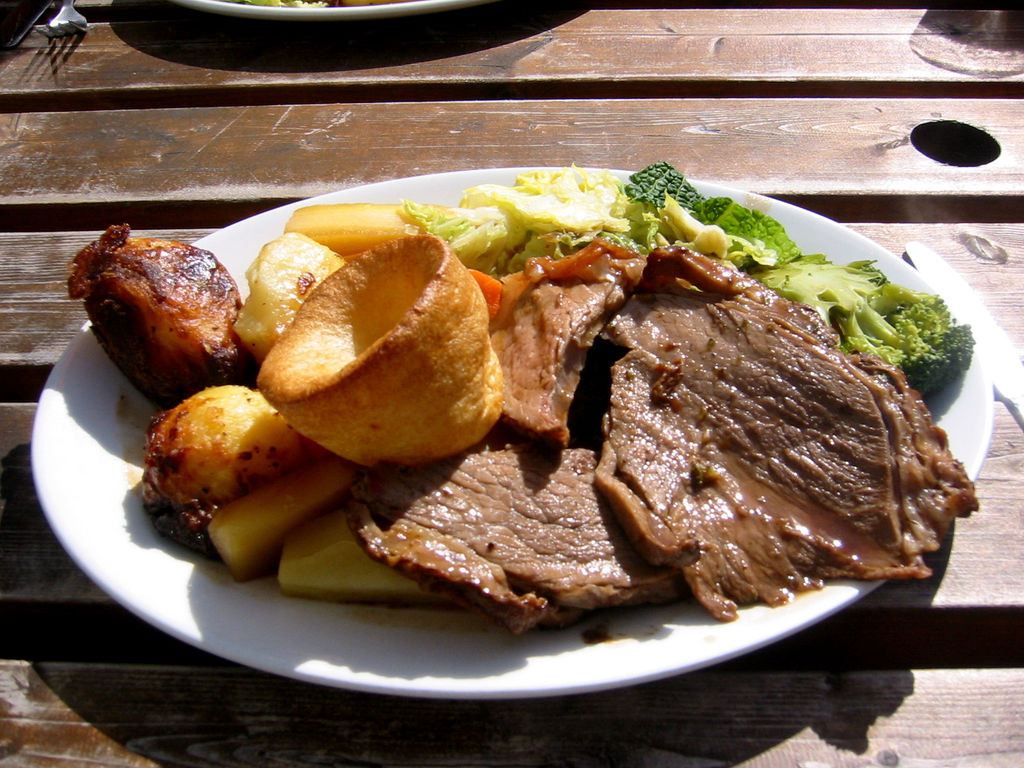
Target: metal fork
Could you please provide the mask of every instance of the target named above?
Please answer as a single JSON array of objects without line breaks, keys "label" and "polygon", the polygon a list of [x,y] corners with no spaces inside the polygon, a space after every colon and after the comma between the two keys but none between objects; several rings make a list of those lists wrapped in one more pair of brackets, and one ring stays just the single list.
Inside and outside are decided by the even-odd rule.
[{"label": "metal fork", "polygon": [[56,15],[42,28],[42,32],[49,37],[53,38],[76,34],[84,34],[88,28],[88,24],[86,18],[74,8],[74,0],[61,0],[61,5]]}]

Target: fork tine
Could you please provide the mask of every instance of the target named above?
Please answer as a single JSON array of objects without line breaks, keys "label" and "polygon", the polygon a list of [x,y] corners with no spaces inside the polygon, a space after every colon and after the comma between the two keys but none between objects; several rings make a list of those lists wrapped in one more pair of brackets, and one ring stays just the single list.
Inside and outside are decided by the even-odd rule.
[{"label": "fork tine", "polygon": [[74,0],[62,0],[58,11],[42,31],[49,37],[53,38],[76,34],[81,35],[87,31],[88,25],[86,18],[74,8]]},{"label": "fork tine", "polygon": [[79,34],[83,31],[78,29],[78,28],[68,24],[59,24],[57,25],[44,27],[42,31],[46,36],[51,38],[64,37],[75,34]]}]

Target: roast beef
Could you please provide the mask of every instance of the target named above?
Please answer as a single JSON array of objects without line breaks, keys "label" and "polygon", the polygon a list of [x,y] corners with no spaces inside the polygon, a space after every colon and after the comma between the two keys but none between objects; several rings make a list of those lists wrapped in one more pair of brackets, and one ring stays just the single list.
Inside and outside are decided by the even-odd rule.
[{"label": "roast beef", "polygon": [[[652,255],[649,277],[641,288],[657,292],[635,294],[605,329],[607,339],[629,351],[614,364],[605,441],[596,479],[638,550],[651,562],[681,568],[696,598],[718,619],[734,619],[737,603],[763,601],[774,606],[835,576],[865,579],[921,577],[930,574],[921,554],[936,549],[953,518],[977,508],[971,482],[947,448],[945,433],[935,426],[924,403],[898,370],[873,357],[848,356],[840,352],[830,331],[803,306],[786,301],[751,279],[686,249],[674,248]],[[702,554],[694,564],[681,557],[697,538]]]},{"label": "roast beef", "polygon": [[629,544],[594,484],[596,454],[586,449],[545,450],[532,446],[466,453],[418,468],[383,464],[367,470],[355,486],[346,512],[357,538],[370,555],[420,583],[424,588],[441,592],[518,633],[540,624],[562,624],[577,618],[581,610],[678,599],[687,589],[678,571],[647,564]]},{"label": "roast beef", "polygon": [[502,366],[504,377],[504,420],[525,433],[564,448],[569,442],[568,414],[588,350],[608,319],[624,302],[642,275],[645,259],[641,254],[599,238],[574,255],[561,260],[531,259],[523,271],[506,278],[499,313],[492,323],[492,342]]}]

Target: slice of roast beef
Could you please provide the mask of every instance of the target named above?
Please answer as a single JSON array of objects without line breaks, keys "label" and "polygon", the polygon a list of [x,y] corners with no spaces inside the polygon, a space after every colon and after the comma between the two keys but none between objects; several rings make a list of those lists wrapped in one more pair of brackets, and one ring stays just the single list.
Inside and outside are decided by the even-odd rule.
[{"label": "slice of roast beef", "polygon": [[605,607],[674,600],[687,591],[678,571],[649,565],[632,548],[594,485],[595,453],[585,449],[548,451],[533,447],[467,453],[417,468],[382,465],[367,470],[356,484],[346,512],[357,538],[372,557],[388,564],[427,588],[447,595],[517,633],[540,624],[561,624],[578,617],[581,611]]},{"label": "slice of roast beef", "polygon": [[[971,482],[947,448],[945,436],[901,373],[878,359],[844,356],[813,316],[746,277],[722,274],[722,265],[680,248],[651,257],[658,274],[644,284],[661,292],[634,296],[607,327],[608,339],[629,350],[613,367],[611,401],[597,480],[638,549],[650,562],[678,565],[679,545],[698,538],[702,554],[696,563],[680,566],[697,599],[719,620],[735,618],[736,604],[762,601],[775,606],[829,578],[850,577],[862,579],[923,577],[930,574],[921,554],[936,549],[952,519],[977,508]],[[674,268],[684,280],[670,278]]]},{"label": "slice of roast beef", "polygon": [[687,293],[696,290],[725,297],[742,297],[770,310],[777,320],[791,327],[795,332],[809,335],[812,339],[830,346],[838,346],[839,338],[835,330],[826,323],[818,311],[805,304],[791,301],[781,296],[756,279],[726,263],[709,258],[684,247],[674,246],[654,249],[648,256],[641,279],[636,288],[636,293]]},{"label": "slice of roast beef", "polygon": [[504,419],[523,432],[562,447],[569,444],[568,414],[588,350],[609,317],[623,304],[642,274],[645,260],[641,254],[599,238],[574,255],[561,260],[531,259],[523,271],[505,279],[500,312],[492,324],[492,342],[501,363],[504,376]]}]

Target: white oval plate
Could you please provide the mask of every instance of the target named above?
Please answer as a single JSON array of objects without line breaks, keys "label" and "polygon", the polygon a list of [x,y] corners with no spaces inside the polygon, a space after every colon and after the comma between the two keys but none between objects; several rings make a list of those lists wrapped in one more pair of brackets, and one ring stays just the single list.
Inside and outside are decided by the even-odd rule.
[{"label": "white oval plate", "polygon": [[[333,604],[282,597],[273,578],[236,585],[221,564],[206,561],[157,536],[141,507],[138,490],[144,429],[153,410],[112,365],[85,328],[55,366],[40,399],[32,439],[33,470],[39,497],[53,530],[74,561],[109,595],[140,617],[176,638],[222,657],[268,672],[330,686],[410,696],[458,698],[514,698],[594,691],[661,678],[714,664],[774,642],[831,615],[873,589],[877,583],[836,582],[780,608],[747,607],[736,622],[721,625],[691,603],[600,612],[569,629],[536,631],[516,637],[458,609],[409,610]],[[397,202],[403,198],[454,206],[465,188],[482,183],[512,184],[519,169],[491,169],[414,177],[340,191],[256,215],[197,241],[219,257],[245,289],[243,272],[263,244],[279,235],[293,208],[313,202]],[[911,287],[928,288],[915,271],[871,241],[831,221],[790,205],[713,184],[696,184],[705,194],[730,196],[777,218],[806,252],[824,252],[838,262],[873,258],[893,279]],[[973,478],[980,471],[991,435],[993,403],[991,382],[980,365],[974,364],[960,384],[931,402],[938,422],[949,433],[952,448]],[[587,643],[588,632],[606,640]]]},{"label": "white oval plate", "polygon": [[233,17],[282,21],[349,21],[392,18],[427,14],[464,8],[491,3],[497,0],[409,0],[369,5],[329,7],[290,7],[253,5],[222,0],[170,0],[177,4],[194,10]]}]

